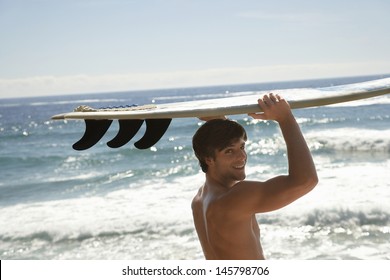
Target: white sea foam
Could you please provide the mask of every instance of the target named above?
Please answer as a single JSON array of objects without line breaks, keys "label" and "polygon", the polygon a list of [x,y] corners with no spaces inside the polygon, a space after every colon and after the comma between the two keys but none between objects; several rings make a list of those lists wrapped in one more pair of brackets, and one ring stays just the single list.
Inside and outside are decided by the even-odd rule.
[{"label": "white sea foam", "polygon": [[[201,251],[193,228],[190,204],[192,198],[204,179],[203,173],[178,178],[171,181],[164,179],[145,180],[141,186],[130,186],[98,196],[86,196],[70,199],[60,199],[53,201],[18,204],[2,208],[2,214],[0,218],[0,237],[4,244],[11,242],[17,247],[24,243],[25,249],[32,253],[35,248],[47,248],[47,252],[41,257],[58,258],[79,258],[83,259],[116,258],[138,259],[179,258],[185,259],[202,258]],[[385,256],[364,249],[358,254],[350,253],[342,256],[342,249],[346,247],[340,244],[326,252],[327,246],[311,248],[306,243],[308,238],[315,242],[329,242],[335,238],[347,238],[345,242],[350,245],[348,236],[359,239],[359,232],[377,232],[385,236],[390,234],[386,230],[389,226],[390,209],[387,205],[389,200],[386,172],[390,166],[390,161],[375,163],[356,163],[348,165],[341,165],[325,159],[315,158],[319,163],[319,171],[320,182],[314,191],[284,209],[258,216],[263,232],[263,244],[269,258],[297,259],[312,258],[335,258],[332,254],[341,258],[381,258]],[[250,179],[260,179],[265,176],[271,176],[273,171],[268,167],[249,166],[247,172]],[[2,250],[4,257],[8,254],[15,256],[19,255],[5,245]],[[296,249],[297,244],[305,249],[305,254],[300,254]],[[359,224],[366,224],[366,230],[358,230]],[[347,223],[349,218],[352,223]],[[23,255],[28,257],[29,253]]]},{"label": "white sea foam", "polygon": [[305,136],[313,147],[317,149],[328,149],[336,151],[357,152],[384,153],[390,153],[390,130],[379,130],[355,128],[335,128],[333,129],[328,129],[316,131],[312,131],[305,134]]},{"label": "white sea foam", "polygon": [[76,238],[82,234],[98,235],[105,232],[129,232],[137,230],[145,230],[144,226],[151,227],[159,224],[163,221],[168,224],[182,223],[188,221],[190,217],[190,200],[196,189],[193,178],[188,178],[175,182],[168,183],[163,180],[144,181],[142,188],[127,188],[111,192],[103,196],[91,196],[69,199],[21,204],[2,208],[2,214],[0,220],[0,236],[13,238],[29,236],[43,231],[53,234],[52,239],[59,240],[65,238]]}]

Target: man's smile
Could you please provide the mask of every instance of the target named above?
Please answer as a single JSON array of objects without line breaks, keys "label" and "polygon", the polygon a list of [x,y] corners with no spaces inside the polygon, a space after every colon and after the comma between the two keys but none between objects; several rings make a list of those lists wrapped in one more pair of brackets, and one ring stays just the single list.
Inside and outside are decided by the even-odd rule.
[{"label": "man's smile", "polygon": [[237,165],[231,166],[235,169],[243,169],[245,167],[245,163],[241,165]]}]

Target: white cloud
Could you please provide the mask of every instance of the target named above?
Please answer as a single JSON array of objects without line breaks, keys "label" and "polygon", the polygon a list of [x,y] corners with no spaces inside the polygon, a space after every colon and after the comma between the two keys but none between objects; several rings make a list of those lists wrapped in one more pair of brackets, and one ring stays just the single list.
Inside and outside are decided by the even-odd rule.
[{"label": "white cloud", "polygon": [[318,78],[380,74],[385,74],[389,73],[390,63],[374,62],[376,63],[336,64],[316,64],[261,66],[257,67],[225,68],[207,69],[203,70],[147,73],[110,74],[95,76],[85,75],[63,76],[59,77],[53,76],[47,76],[13,79],[0,79],[0,97],[38,96],[39,95],[55,95],[73,93],[82,93],[126,91],[145,89],[172,88],[179,87],[201,86],[248,83],[256,83],[276,81],[299,80]]}]

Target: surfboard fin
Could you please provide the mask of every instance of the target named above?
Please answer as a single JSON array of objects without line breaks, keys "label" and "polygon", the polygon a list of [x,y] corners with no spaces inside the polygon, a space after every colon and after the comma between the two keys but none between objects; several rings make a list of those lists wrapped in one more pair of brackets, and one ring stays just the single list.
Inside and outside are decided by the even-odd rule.
[{"label": "surfboard fin", "polygon": [[111,148],[117,148],[121,147],[129,142],[136,134],[138,132],[144,121],[145,120],[119,120],[119,130],[117,135],[111,140],[106,144]]},{"label": "surfboard fin", "polygon": [[104,135],[106,133],[112,122],[112,120],[85,120],[86,127],[85,132],[82,138],[77,142],[73,144],[73,149],[74,149],[79,151],[88,149],[95,145]]},{"label": "surfboard fin", "polygon": [[160,140],[167,130],[170,124],[172,119],[146,119],[146,131],[143,137],[134,144],[135,147],[139,149],[146,149],[151,147]]},{"label": "surfboard fin", "polygon": [[[100,140],[105,134],[112,123],[112,120],[84,120],[86,125],[85,132],[83,136],[80,140],[73,144],[73,149],[80,151],[85,150],[90,148],[100,141]],[[151,147],[158,142],[168,129],[172,119],[146,119],[146,130],[144,136],[133,145],[139,149],[146,149]],[[106,144],[112,148],[118,148],[129,142],[137,133],[145,120],[119,120],[119,130],[116,136]]]}]

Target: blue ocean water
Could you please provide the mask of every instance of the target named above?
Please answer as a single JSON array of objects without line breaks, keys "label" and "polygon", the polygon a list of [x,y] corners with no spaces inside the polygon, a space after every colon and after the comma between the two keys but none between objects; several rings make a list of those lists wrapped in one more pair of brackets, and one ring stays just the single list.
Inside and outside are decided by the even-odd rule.
[{"label": "blue ocean water", "polygon": [[[296,87],[319,87],[371,80],[385,76],[345,78],[196,88],[26,98],[0,99],[0,259],[203,259],[202,252],[193,227],[190,206],[191,200],[204,179],[192,151],[191,138],[201,122],[196,119],[174,119],[168,131],[156,145],[146,150],[138,150],[130,143],[120,149],[110,149],[105,144],[117,133],[117,125],[113,124],[109,131],[97,145],[86,151],[74,151],[71,147],[84,133],[83,121],[54,121],[49,118],[55,114],[71,111],[80,104],[98,107],[132,104],[147,104],[224,97],[234,92],[268,90]],[[390,259],[390,100],[389,95],[368,100],[318,108],[294,110],[294,112],[312,152],[321,182],[311,193],[283,209],[257,216],[261,227],[263,248],[268,259]],[[248,158],[247,179],[264,180],[287,171],[285,148],[278,126],[272,122],[257,122],[245,115],[232,116],[246,128],[249,138],[247,145]],[[142,129],[134,139],[142,137]]]}]

